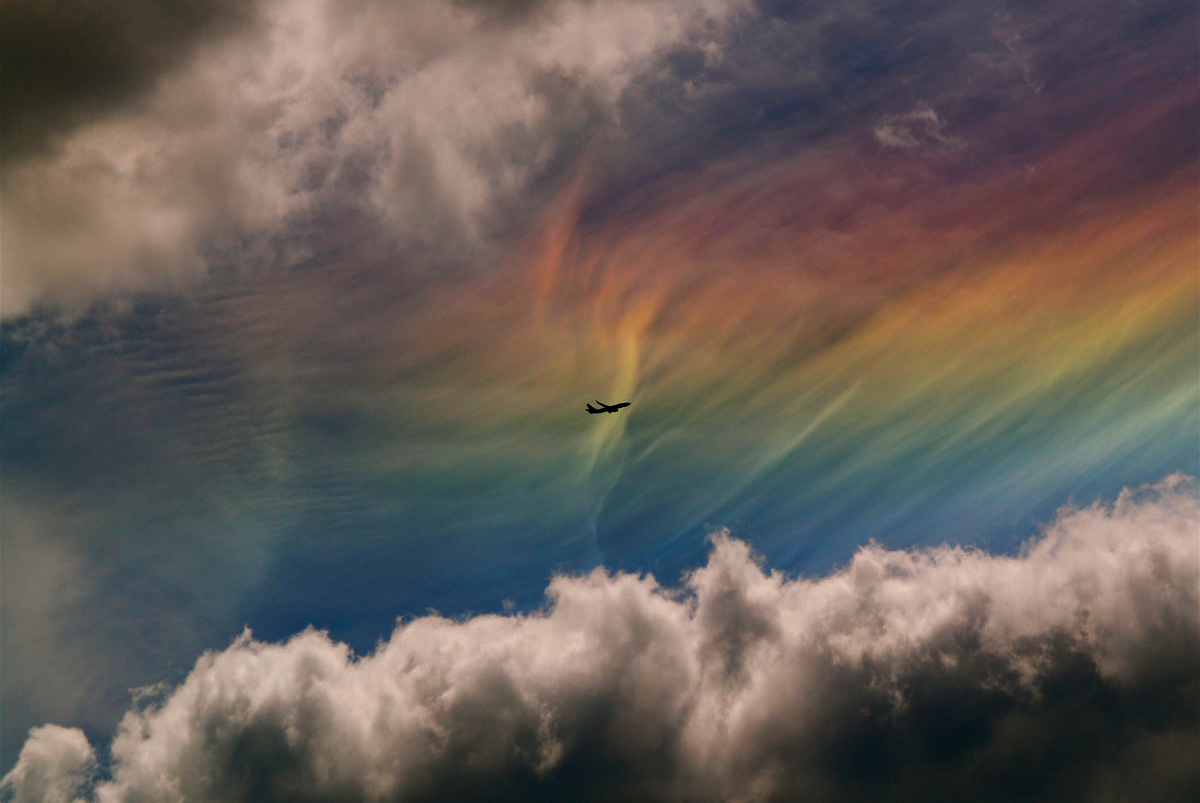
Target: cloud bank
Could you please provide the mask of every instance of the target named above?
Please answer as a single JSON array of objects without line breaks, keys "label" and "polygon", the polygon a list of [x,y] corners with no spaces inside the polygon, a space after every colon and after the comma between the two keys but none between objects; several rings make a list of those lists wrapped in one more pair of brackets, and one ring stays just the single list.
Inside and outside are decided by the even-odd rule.
[{"label": "cloud bank", "polygon": [[[552,580],[543,612],[451,620],[432,615],[402,623],[372,654],[358,657],[320,632],[308,630],[283,643],[263,643],[246,633],[225,650],[203,655],[185,681],[159,702],[128,711],[111,746],[111,776],[90,790],[97,801],[345,801],[525,799],[711,801],[950,799],[1165,800],[1195,797],[1200,743],[1200,512],[1193,482],[1177,476],[1105,504],[1066,509],[1016,557],[948,546],[918,551],[891,551],[868,544],[843,569],[814,580],[767,572],[744,542],[717,532],[708,561],[677,588],[662,587],[651,577],[603,572]],[[14,801],[67,799],[91,765],[92,753],[80,731],[48,726],[35,730],[3,785]]]}]

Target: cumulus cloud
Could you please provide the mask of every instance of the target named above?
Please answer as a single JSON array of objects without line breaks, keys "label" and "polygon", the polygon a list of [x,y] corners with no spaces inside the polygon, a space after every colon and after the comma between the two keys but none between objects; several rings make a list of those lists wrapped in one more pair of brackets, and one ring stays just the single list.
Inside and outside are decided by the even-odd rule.
[{"label": "cumulus cloud", "polygon": [[158,45],[133,60],[154,78],[112,79],[113,86],[152,85],[135,95],[114,90],[113,110],[77,123],[55,148],[5,165],[3,314],[21,314],[40,301],[79,305],[109,290],[169,288],[207,269],[221,253],[237,264],[300,261],[307,253],[296,230],[338,226],[356,214],[378,222],[389,239],[422,258],[455,259],[472,252],[545,172],[575,158],[588,139],[620,131],[618,101],[630,83],[655,72],[663,57],[681,44],[712,43],[737,0],[505,3],[267,0],[240,26],[212,24],[226,34],[197,41],[191,59],[167,59]]},{"label": "cumulus cloud", "polygon": [[[112,745],[111,777],[94,788],[96,801],[611,799],[706,801],[949,799],[1185,799],[1196,792],[1200,715],[1200,511],[1193,482],[1174,476],[1151,488],[1123,493],[1114,503],[1067,510],[1014,557],[949,546],[911,552],[866,545],[843,569],[814,580],[767,572],[746,544],[723,532],[714,535],[710,559],[678,588],[661,587],[652,577],[603,572],[552,580],[545,611],[450,620],[431,615],[403,623],[372,654],[360,657],[320,632],[306,631],[283,643],[258,642],[247,632],[223,651],[206,654],[163,702],[127,712]],[[18,790],[42,766],[42,783],[68,788],[91,755],[74,731],[38,729],[6,783]],[[71,746],[65,761],[37,763],[50,736]]]},{"label": "cumulus cloud", "polygon": [[96,766],[95,755],[84,733],[80,729],[46,725],[32,729],[15,766],[0,782],[0,789],[15,803],[67,803],[78,799]]}]

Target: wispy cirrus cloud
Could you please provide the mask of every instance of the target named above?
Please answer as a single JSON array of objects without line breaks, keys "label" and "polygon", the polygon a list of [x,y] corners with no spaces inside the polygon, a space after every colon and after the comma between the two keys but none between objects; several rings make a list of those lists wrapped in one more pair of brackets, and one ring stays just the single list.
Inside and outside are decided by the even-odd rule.
[{"label": "wispy cirrus cloud", "polygon": [[[950,3],[749,4],[498,2],[330,4],[276,0],[251,6],[123,3],[82,28],[65,16],[20,27],[6,6],[3,35],[31,29],[37,65],[76,49],[88,75],[62,57],[57,80],[5,93],[4,124],[21,122],[25,147],[4,130],[3,363],[3,764],[11,766],[28,727],[48,720],[80,725],[95,739],[112,731],[132,686],[181,677],[196,655],[251,623],[262,638],[279,639],[312,622],[363,651],[389,630],[395,612],[488,610],[505,597],[527,610],[555,567],[652,567],[664,577],[702,558],[705,524],[746,523],[744,534],[777,566],[823,571],[872,536],[896,547],[961,537],[999,544],[1070,495],[1086,498],[1196,464],[1196,152],[1193,8],[1174,0],[1135,4],[1062,2],[1001,13]],[[591,430],[578,424],[585,399],[629,391],[634,414]],[[62,319],[52,314],[116,295],[139,303]],[[583,193],[560,203],[581,162],[592,165]],[[30,53],[4,43],[4,76],[32,75],[8,61]],[[549,249],[524,249],[549,215]]]},{"label": "wispy cirrus cloud", "polygon": [[[657,172],[675,170],[779,126],[804,140],[865,123],[883,145],[902,151],[923,139],[942,148],[970,141],[970,119],[997,105],[1062,92],[1076,72],[1093,75],[1098,53],[1117,64],[1131,60],[1111,31],[1128,31],[1133,48],[1162,48],[1158,22],[1186,12],[1168,2],[1158,11],[1111,6],[1093,12],[1063,1],[1041,15],[976,13],[930,5],[853,4],[835,14],[730,0],[656,0],[650,3],[516,2],[325,3],[314,0],[268,0],[251,6],[126,4],[115,14],[86,3],[76,16],[55,19],[19,4],[6,31],[5,70],[24,90],[6,94],[5,234],[4,316],[21,315],[39,305],[77,310],[106,295],[185,289],[214,271],[317,263],[352,250],[362,262],[383,259],[428,268],[474,260],[482,247],[514,237],[586,157],[600,160],[616,194]],[[1045,103],[1061,109],[1098,93],[1094,84]],[[1030,106],[1014,112],[1014,121],[1043,114]],[[1136,81],[1136,67],[1117,81]]]}]

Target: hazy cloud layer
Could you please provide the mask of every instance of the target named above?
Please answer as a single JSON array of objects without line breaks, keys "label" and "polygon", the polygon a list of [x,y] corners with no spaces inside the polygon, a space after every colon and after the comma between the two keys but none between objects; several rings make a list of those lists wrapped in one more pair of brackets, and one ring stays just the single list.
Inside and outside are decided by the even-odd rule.
[{"label": "hazy cloud layer", "polygon": [[[1106,505],[1066,510],[1015,558],[950,547],[910,552],[865,546],[844,569],[814,581],[765,572],[743,542],[718,533],[708,562],[676,589],[660,587],[652,577],[604,573],[554,579],[544,613],[451,620],[432,616],[405,622],[373,654],[359,658],[321,632],[307,631],[282,644],[257,642],[247,633],[225,650],[203,656],[186,680],[160,703],[128,712],[112,745],[112,778],[94,789],[98,801],[534,799],[751,800],[1013,799],[1182,800],[1196,794],[1200,672],[1200,511],[1192,482],[1175,477]],[[37,788],[69,789],[91,759],[78,731],[36,729],[5,785],[22,802]]]}]

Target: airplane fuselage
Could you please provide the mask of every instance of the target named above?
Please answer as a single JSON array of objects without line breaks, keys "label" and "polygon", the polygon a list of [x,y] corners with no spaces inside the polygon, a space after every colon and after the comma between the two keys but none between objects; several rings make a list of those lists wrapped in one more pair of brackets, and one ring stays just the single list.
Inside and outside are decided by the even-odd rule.
[{"label": "airplane fuselage", "polygon": [[601,406],[594,409],[590,403],[586,405],[586,409],[589,414],[606,413],[614,413],[622,408],[630,406],[631,402],[625,402],[613,405],[607,405],[597,400],[596,403]]}]

